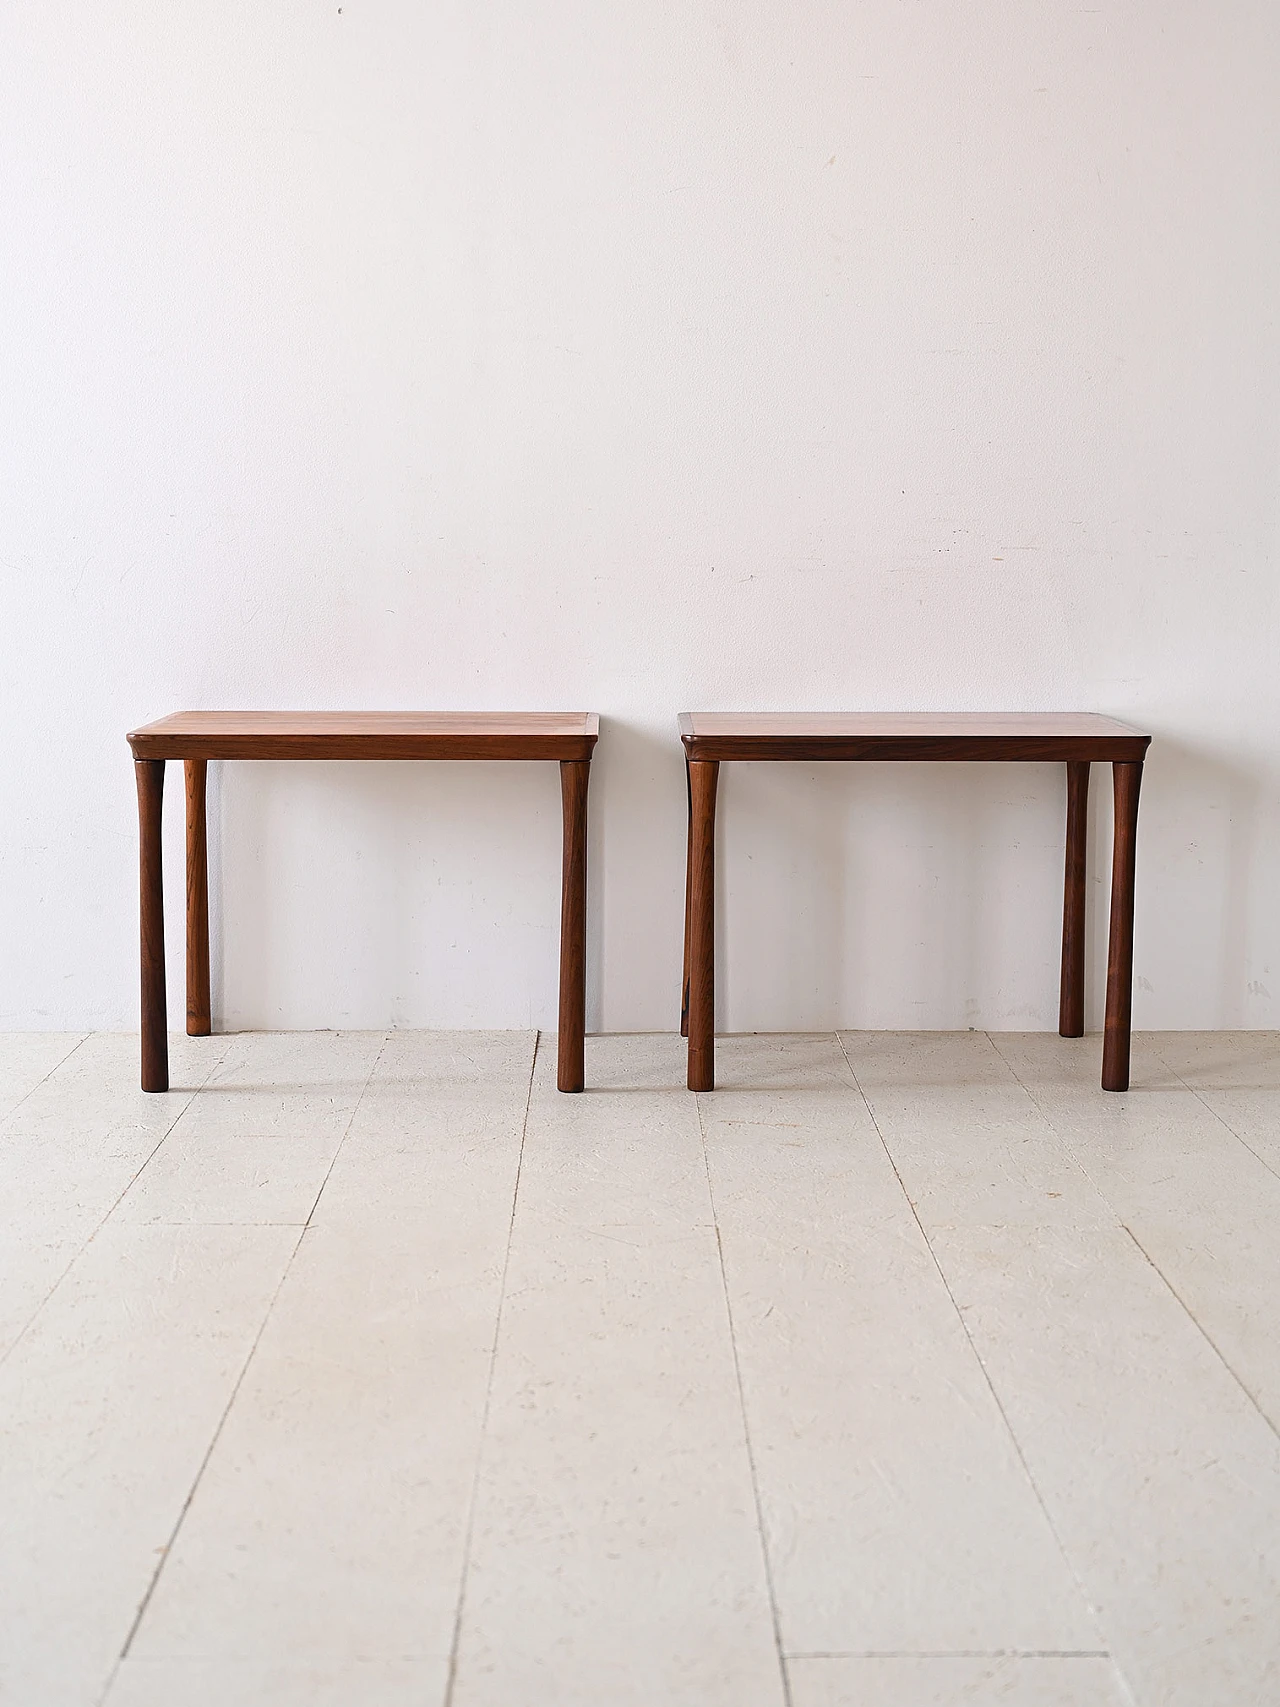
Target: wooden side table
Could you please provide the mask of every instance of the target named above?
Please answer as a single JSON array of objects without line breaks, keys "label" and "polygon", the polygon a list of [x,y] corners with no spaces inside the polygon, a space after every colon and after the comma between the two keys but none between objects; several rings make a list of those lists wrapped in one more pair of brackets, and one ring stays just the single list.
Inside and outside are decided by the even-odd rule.
[{"label": "wooden side table", "polygon": [[187,884],[187,1033],[206,1036],[211,1031],[205,795],[207,762],[211,760],[555,760],[560,762],[563,819],[563,859],[557,1084],[562,1092],[582,1091],[584,1080],[587,799],[591,759],[600,721],[595,713],[257,712],[182,712],[128,734],[135,761],[140,826],[142,1087],[146,1092],[169,1089],[161,847],[162,792],[166,759],[185,761]]},{"label": "wooden side table", "polygon": [[714,953],[715,813],[719,765],[727,760],[917,760],[1065,762],[1067,780],[1066,855],[1059,1030],[1062,1036],[1083,1036],[1087,798],[1090,763],[1112,763],[1115,819],[1102,1086],[1111,1092],[1128,1090],[1130,1070],[1132,951],[1137,810],[1144,758],[1151,737],[1109,718],[1092,714],[792,714],[682,713],[678,725],[685,750],[689,799],[682,1030],[688,1038],[688,1087],[699,1092],[714,1089]]}]

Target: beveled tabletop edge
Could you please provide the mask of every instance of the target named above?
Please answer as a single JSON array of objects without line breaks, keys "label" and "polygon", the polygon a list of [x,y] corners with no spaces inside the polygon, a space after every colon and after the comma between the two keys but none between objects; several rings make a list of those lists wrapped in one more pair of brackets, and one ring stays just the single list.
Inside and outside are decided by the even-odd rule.
[{"label": "beveled tabletop edge", "polygon": [[239,711],[179,712],[129,732],[126,738],[136,759],[536,759],[589,760],[598,739],[600,714],[592,712],[384,711]]},{"label": "beveled tabletop edge", "polygon": [[1099,713],[900,712],[804,713],[680,713],[678,725],[687,761],[874,761],[1061,762],[1142,763],[1152,737]]},{"label": "beveled tabletop edge", "polygon": [[[1032,712],[994,711],[932,712],[896,711],[813,712],[739,711],[681,712],[676,719],[681,739],[762,739],[798,737],[814,740],[856,738],[926,739],[982,737],[984,724],[993,738],[1002,739],[1020,736],[1070,739],[1075,736],[1152,740],[1150,733],[1104,713],[1079,711]],[[703,720],[714,720],[712,727],[698,725]],[[877,729],[876,723],[898,726]],[[829,727],[845,721],[845,727]]]},{"label": "beveled tabletop edge", "polygon": [[222,732],[237,721],[247,726],[257,722],[263,733],[278,733],[285,725],[313,723],[307,733],[329,733],[346,721],[352,733],[392,731],[396,724],[418,719],[439,721],[433,732],[448,733],[448,722],[455,721],[459,726],[492,724],[499,733],[519,732],[497,726],[541,723],[543,727],[531,727],[528,733],[545,734],[552,725],[551,733],[599,737],[599,713],[578,711],[519,711],[408,709],[385,710],[297,709],[270,710],[234,708],[177,711],[129,731],[125,739],[132,742],[135,737],[169,732],[195,732],[198,724],[212,732]]}]

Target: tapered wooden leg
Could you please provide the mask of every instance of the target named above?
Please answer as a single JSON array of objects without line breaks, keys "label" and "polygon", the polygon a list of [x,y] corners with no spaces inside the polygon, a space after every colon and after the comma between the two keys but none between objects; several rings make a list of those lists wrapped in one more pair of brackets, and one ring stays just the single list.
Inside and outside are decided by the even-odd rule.
[{"label": "tapered wooden leg", "polygon": [[714,1088],[714,963],[715,815],[719,762],[695,760],[689,764],[690,798],[688,945],[689,960],[688,1089],[708,1092]]},{"label": "tapered wooden leg", "polygon": [[1129,1088],[1130,1064],[1132,972],[1137,815],[1143,766],[1141,762],[1113,763],[1114,815],[1114,839],[1102,1086],[1108,1091],[1125,1091]]},{"label": "tapered wooden leg", "polygon": [[163,1092],[169,1089],[162,871],[162,801],[165,764],[163,760],[135,760],[139,817],[140,865],[141,1035],[141,1087],[146,1092]]},{"label": "tapered wooden leg", "polygon": [[206,761],[187,759],[185,763],[186,826],[186,1031],[190,1036],[207,1036],[211,1031],[206,806]]},{"label": "tapered wooden leg", "polygon": [[686,790],[688,810],[686,845],[686,885],[685,896],[683,966],[681,992],[681,1035],[687,1038],[689,1033],[690,955],[690,932],[693,859],[692,838],[692,801],[689,764],[686,759]]},{"label": "tapered wooden leg", "polygon": [[1067,761],[1067,803],[1059,1032],[1064,1037],[1084,1036],[1086,862],[1088,795],[1090,764],[1086,761]]},{"label": "tapered wooden leg", "polygon": [[561,1092],[581,1092],[584,1086],[587,805],[590,761],[560,761],[563,820],[563,864],[557,1086]]}]

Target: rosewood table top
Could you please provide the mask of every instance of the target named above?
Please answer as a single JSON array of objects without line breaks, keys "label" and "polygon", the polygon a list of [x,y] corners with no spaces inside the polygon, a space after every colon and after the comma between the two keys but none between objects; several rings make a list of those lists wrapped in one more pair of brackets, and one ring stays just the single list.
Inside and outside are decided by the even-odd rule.
[{"label": "rosewood table top", "polygon": [[187,711],[173,714],[130,733],[127,738],[136,759],[443,759],[476,760],[532,759],[589,760],[599,732],[599,714],[582,712],[536,712],[532,713],[391,711]]},{"label": "rosewood table top", "polygon": [[825,760],[1028,760],[1141,761],[1152,737],[1112,718],[1090,713],[795,713],[685,712],[678,717],[680,734],[689,760],[776,759]]}]

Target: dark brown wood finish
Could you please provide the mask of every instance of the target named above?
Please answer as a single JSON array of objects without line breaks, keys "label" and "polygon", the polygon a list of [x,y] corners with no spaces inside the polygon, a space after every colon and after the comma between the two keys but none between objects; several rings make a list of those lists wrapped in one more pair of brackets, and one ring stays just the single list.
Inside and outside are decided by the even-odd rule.
[{"label": "dark brown wood finish", "polygon": [[1067,761],[1067,804],[1059,1033],[1066,1038],[1084,1036],[1085,968],[1085,923],[1088,797],[1090,766],[1088,761]]},{"label": "dark brown wood finish", "polygon": [[132,732],[128,737],[136,758],[380,760],[523,760],[527,759],[590,760],[598,734],[598,715],[582,713],[276,712],[181,712]]},{"label": "dark brown wood finish", "polygon": [[1126,1090],[1129,1082],[1134,874],[1137,811],[1142,765],[1151,735],[1098,714],[854,713],[682,713],[678,722],[691,784],[686,883],[685,991],[690,1089],[713,1088],[715,770],[723,760],[1059,762],[1067,766],[1068,801],[1059,1031],[1068,1036],[1082,1035],[1084,1026],[1086,854],[1088,777],[1091,762],[1110,762],[1113,766],[1116,820],[1102,1084],[1107,1090]]},{"label": "dark brown wood finish", "polygon": [[687,1039],[689,1032],[690,964],[690,935],[693,859],[691,782],[688,763],[686,759],[686,793],[688,814],[686,844],[686,879],[683,947],[683,959],[680,1034]]},{"label": "dark brown wood finish", "polygon": [[693,760],[689,765],[691,810],[690,823],[688,951],[689,961],[688,1058],[687,1084],[690,1091],[714,1090],[714,985],[715,821],[719,761]]},{"label": "dark brown wood finish", "polygon": [[557,1080],[561,1090],[580,1091],[584,1081],[587,800],[590,763],[600,723],[595,713],[278,712],[182,712],[131,732],[127,738],[135,757],[140,827],[142,999],[142,1083],[145,1090],[168,1089],[167,1030],[161,867],[162,786],[165,760],[185,760],[187,817],[187,1030],[194,1036],[210,1032],[206,785],[208,760],[559,760],[561,769],[564,827],[558,1065]]},{"label": "dark brown wood finish", "polygon": [[1127,1091],[1130,1079],[1132,976],[1137,819],[1143,764],[1127,762],[1113,765],[1114,835],[1102,1082],[1104,1090]]},{"label": "dark brown wood finish", "polygon": [[557,1083],[560,1092],[582,1092],[585,1081],[584,1042],[585,1012],[587,810],[590,764],[585,761],[560,761],[563,822],[563,859]]},{"label": "dark brown wood finish", "polygon": [[191,1036],[211,1035],[211,1023],[206,806],[207,760],[189,758],[185,763],[186,837],[186,1031]]},{"label": "dark brown wood finish", "polygon": [[140,877],[141,1051],[141,1083],[144,1091],[161,1092],[169,1090],[162,856],[162,807],[165,764],[163,760],[140,760],[135,762],[139,821]]},{"label": "dark brown wood finish", "polygon": [[993,761],[1142,760],[1150,737],[1112,719],[1092,714],[992,714],[770,713],[766,714],[684,713],[679,720],[681,738],[689,758],[728,760],[769,760]]}]

